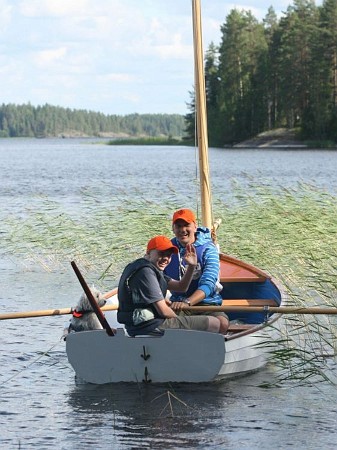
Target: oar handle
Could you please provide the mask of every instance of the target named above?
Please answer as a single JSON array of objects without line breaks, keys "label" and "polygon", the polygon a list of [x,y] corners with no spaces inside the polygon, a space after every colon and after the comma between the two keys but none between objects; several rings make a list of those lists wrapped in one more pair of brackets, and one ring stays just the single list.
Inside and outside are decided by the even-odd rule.
[{"label": "oar handle", "polygon": [[106,331],[109,336],[114,336],[114,332],[111,328],[94,297],[89,287],[85,281],[76,264],[74,261],[71,261],[71,264],[80,283],[93,309],[96,314],[98,319],[102,326]]}]

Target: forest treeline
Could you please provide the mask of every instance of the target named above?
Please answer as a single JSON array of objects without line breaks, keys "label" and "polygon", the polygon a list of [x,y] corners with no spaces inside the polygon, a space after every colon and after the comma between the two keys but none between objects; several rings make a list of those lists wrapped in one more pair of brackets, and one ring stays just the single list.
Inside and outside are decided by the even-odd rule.
[{"label": "forest treeline", "polygon": [[[302,139],[337,141],[337,0],[324,0],[321,6],[316,6],[314,0],[295,0],[279,19],[271,6],[261,23],[250,12],[233,9],[228,15],[225,22],[221,27],[221,37],[219,47],[211,43],[205,55],[205,71],[210,145],[218,146],[238,142],[267,130],[281,127],[298,128]],[[190,100],[190,112],[186,117],[188,124],[187,130],[189,138],[194,136],[194,101]]]},{"label": "forest treeline", "polygon": [[30,104],[17,105],[11,104],[1,104],[0,109],[0,137],[16,137],[79,136],[153,136],[164,136],[178,138],[183,136],[185,128],[184,116],[176,114],[131,114],[123,116],[115,115],[105,115],[101,113],[83,110],[75,110],[56,106],[46,105],[34,107]]}]

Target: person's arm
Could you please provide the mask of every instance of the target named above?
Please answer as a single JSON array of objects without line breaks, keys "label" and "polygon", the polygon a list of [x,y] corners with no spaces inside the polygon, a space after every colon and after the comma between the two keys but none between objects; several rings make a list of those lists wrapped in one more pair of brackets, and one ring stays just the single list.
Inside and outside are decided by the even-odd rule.
[{"label": "person's arm", "polygon": [[188,306],[194,306],[200,303],[206,296],[203,290],[197,289],[197,290],[192,293],[194,294],[191,294],[187,300],[188,300],[189,304]]},{"label": "person's arm", "polygon": [[173,302],[171,306],[175,311],[178,311],[185,308],[187,306],[194,306],[200,303],[201,301],[212,293],[215,287],[218,277],[220,267],[219,264],[219,256],[218,252],[216,248],[211,246],[205,250],[204,254],[204,258],[205,258],[203,271],[198,284],[198,289],[191,294],[187,300],[188,304],[184,302]]},{"label": "person's arm", "polygon": [[198,289],[192,293],[185,301],[182,301],[172,302],[170,306],[174,311],[178,311],[182,310],[187,307],[191,306],[195,306],[199,303],[205,298],[205,294],[203,290]]},{"label": "person's arm", "polygon": [[210,246],[205,249],[204,256],[204,262],[203,271],[198,284],[198,289],[194,293],[190,295],[189,299],[191,306],[195,305],[199,303],[205,298],[212,294],[215,288],[216,283],[218,279],[219,273],[220,268],[219,255],[218,251],[215,246]]},{"label": "person's arm", "polygon": [[168,306],[165,300],[166,299],[164,299],[153,303],[153,304],[160,315],[161,317],[166,318],[172,318],[176,317],[176,313]]},{"label": "person's arm", "polygon": [[185,263],[187,264],[187,268],[185,273],[181,279],[182,280],[177,280],[171,279],[168,282],[168,289],[173,291],[180,292],[185,292],[187,291],[192,280],[195,268],[197,265],[197,256],[195,248],[192,244],[187,244],[184,259]]}]

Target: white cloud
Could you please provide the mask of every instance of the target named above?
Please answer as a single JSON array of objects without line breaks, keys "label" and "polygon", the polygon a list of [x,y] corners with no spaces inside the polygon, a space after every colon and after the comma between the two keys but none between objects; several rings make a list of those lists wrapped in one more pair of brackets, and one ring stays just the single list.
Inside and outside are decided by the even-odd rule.
[{"label": "white cloud", "polygon": [[32,17],[59,16],[65,16],[77,14],[82,14],[87,11],[90,6],[90,0],[78,0],[74,1],[66,0],[22,0],[19,5],[19,9],[21,14],[25,16]]},{"label": "white cloud", "polygon": [[130,101],[132,104],[136,104],[140,102],[141,97],[138,95],[137,94],[125,93],[122,97],[126,100]]},{"label": "white cloud", "polygon": [[135,54],[157,57],[164,59],[189,59],[192,54],[192,45],[185,44],[183,41],[182,34],[176,33],[171,35],[169,39],[161,43],[159,38],[158,42],[150,41],[145,39],[140,42],[136,43],[132,48],[132,52]]},{"label": "white cloud", "polygon": [[107,74],[98,76],[98,81],[101,82],[115,82],[128,83],[136,81],[136,77],[128,73],[109,73],[111,74]]},{"label": "white cloud", "polygon": [[67,52],[67,49],[64,47],[54,49],[41,51],[36,53],[34,57],[35,61],[38,65],[44,66],[47,64],[53,63],[62,59],[63,59]]},{"label": "white cloud", "polygon": [[9,25],[10,25],[11,19],[11,15],[13,7],[10,5],[8,1],[4,0],[0,0],[0,33],[5,32]]}]

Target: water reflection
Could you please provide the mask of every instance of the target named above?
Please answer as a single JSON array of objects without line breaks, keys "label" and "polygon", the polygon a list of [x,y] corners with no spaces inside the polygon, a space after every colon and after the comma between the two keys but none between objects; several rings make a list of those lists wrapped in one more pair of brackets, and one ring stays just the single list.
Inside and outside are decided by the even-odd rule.
[{"label": "water reflection", "polygon": [[[263,389],[258,386],[274,376],[270,367],[260,372],[224,383],[199,385],[188,384],[166,385],[123,384],[96,386],[87,384],[77,385],[69,392],[68,403],[71,410],[73,419],[71,427],[76,426],[76,418],[81,417],[86,424],[90,423],[90,433],[108,429],[110,442],[118,448],[225,448],[230,447],[256,449],[285,448],[312,448],[322,443],[324,448],[334,448],[330,446],[334,440],[336,420],[336,394],[332,400],[329,386],[296,387]],[[169,400],[168,392],[173,394],[181,401],[171,398],[173,415],[168,405]],[[321,420],[322,414],[327,418],[323,424]],[[83,427],[82,431],[85,435],[89,432]],[[317,430],[317,435],[311,432]]]},{"label": "water reflection", "polygon": [[218,434],[217,430],[218,424],[215,419],[223,409],[231,393],[225,385],[166,385],[122,384],[97,386],[86,384],[79,384],[70,392],[68,401],[75,417],[86,415],[86,421],[90,421],[91,431],[94,427],[98,429],[108,420],[111,424],[115,438],[119,443],[133,448],[141,442],[143,448],[150,448],[155,441],[155,448],[197,448],[200,444],[200,434],[206,427],[208,434]]}]

